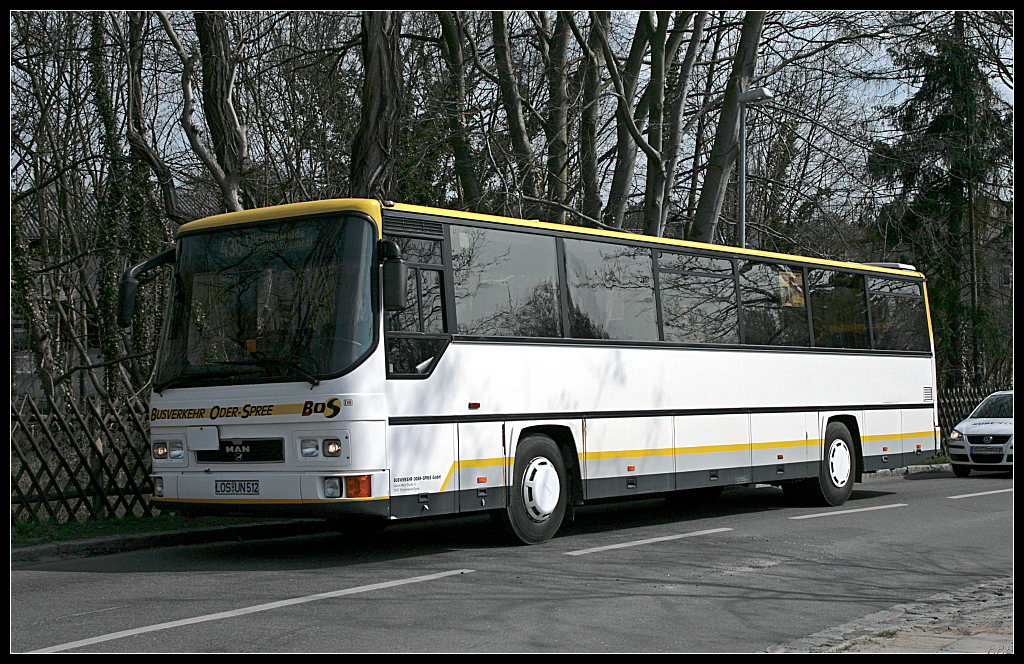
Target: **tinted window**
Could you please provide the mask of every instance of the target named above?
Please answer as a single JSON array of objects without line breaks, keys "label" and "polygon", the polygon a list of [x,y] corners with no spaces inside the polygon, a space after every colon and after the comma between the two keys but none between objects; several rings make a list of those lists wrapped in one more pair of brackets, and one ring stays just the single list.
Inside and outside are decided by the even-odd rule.
[{"label": "tinted window", "polygon": [[374,341],[373,272],[374,227],[365,220],[341,214],[314,218],[301,218],[250,225],[227,226],[183,237],[173,290],[170,316],[155,382],[158,386],[215,384],[276,380],[304,380],[303,374],[335,375],[356,365],[372,350]]},{"label": "tinted window", "polygon": [[521,337],[562,337],[561,316],[559,303],[555,238],[527,234],[478,228],[454,226],[450,228],[457,326],[459,334],[490,336]]},{"label": "tinted window", "polygon": [[808,271],[814,336],[814,345],[818,347],[845,348],[870,348],[870,338],[868,332],[867,305],[863,275],[852,274],[824,269],[813,269]]},{"label": "tinted window", "polygon": [[679,254],[659,253],[659,279],[664,335],[664,341],[691,343],[739,343],[738,312],[732,261]]},{"label": "tinted window", "polygon": [[892,279],[878,278],[869,278],[870,302],[874,342],[875,348],[885,350],[929,351],[930,347],[926,309],[920,285],[916,283]]},{"label": "tinted window", "polygon": [[570,307],[570,334],[574,338],[657,341],[658,333],[653,283],[653,271],[650,249],[604,243],[566,239],[564,243]]},{"label": "tinted window", "polygon": [[802,269],[798,267],[752,261],[741,261],[739,270],[743,317],[744,343],[765,345],[810,346],[809,330]]}]

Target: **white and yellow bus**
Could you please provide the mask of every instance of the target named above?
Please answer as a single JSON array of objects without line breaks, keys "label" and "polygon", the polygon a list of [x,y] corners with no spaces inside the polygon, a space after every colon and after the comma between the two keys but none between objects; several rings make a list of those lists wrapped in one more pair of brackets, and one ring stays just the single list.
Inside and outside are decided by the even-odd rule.
[{"label": "white and yellow bus", "polygon": [[228,213],[182,225],[175,248],[129,269],[122,284],[121,324],[130,321],[136,289],[161,264],[173,270],[167,320],[153,380],[150,414],[155,504],[185,513],[320,516],[370,525],[417,517],[489,510],[516,540],[535,544],[551,538],[574,507],[589,500],[699,490],[683,497],[751,483],[776,484],[808,504],[841,505],[864,473],[903,466],[934,453],[937,440],[934,357],[924,276],[909,266],[855,264],[369,200],[341,199]]}]

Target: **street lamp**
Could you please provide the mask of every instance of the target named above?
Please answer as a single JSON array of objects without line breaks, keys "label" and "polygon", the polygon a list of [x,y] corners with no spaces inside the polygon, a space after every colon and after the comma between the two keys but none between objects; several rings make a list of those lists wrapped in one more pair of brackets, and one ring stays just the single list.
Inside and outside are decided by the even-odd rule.
[{"label": "street lamp", "polygon": [[746,150],[746,109],[748,105],[763,103],[773,99],[773,93],[767,88],[761,87],[748,90],[737,97],[740,109],[739,178],[739,248],[746,248],[745,230]]}]

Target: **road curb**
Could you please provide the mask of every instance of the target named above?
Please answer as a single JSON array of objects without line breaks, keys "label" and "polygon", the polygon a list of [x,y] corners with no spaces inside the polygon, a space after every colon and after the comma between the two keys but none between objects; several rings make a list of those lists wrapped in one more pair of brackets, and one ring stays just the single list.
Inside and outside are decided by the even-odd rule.
[{"label": "road curb", "polygon": [[228,541],[246,541],[297,536],[322,532],[332,529],[324,520],[304,520],[295,520],[267,522],[243,525],[220,526],[157,532],[106,536],[88,539],[63,541],[11,549],[12,567],[52,560],[91,557],[154,548]]},{"label": "road curb", "polygon": [[1013,652],[1013,578],[1006,577],[987,581],[948,592],[941,592],[914,602],[899,604],[791,642],[768,649],[767,653],[908,653],[917,652],[928,653],[951,652],[1004,654]]}]

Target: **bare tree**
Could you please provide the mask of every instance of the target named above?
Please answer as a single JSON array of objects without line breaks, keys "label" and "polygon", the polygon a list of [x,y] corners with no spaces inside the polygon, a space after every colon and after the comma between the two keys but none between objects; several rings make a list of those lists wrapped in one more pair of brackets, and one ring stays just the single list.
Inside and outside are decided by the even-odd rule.
[{"label": "bare tree", "polygon": [[[180,121],[192,148],[208,169],[220,189],[228,211],[244,210],[241,200],[240,189],[242,178],[248,166],[248,147],[245,127],[241,122],[233,100],[234,82],[237,64],[231,47],[224,14],[220,12],[195,12],[195,21],[200,49],[199,53],[187,53],[168,17],[162,12],[158,12],[161,22],[177,53],[182,65],[181,85],[183,100]],[[201,57],[202,68],[202,91],[204,115],[213,145],[209,146],[202,139],[200,130],[194,121],[195,103],[193,76]]]},{"label": "bare tree", "polygon": [[358,132],[353,145],[350,178],[350,196],[357,197],[391,199],[395,188],[395,161],[397,152],[402,102],[402,66],[399,35],[403,16],[400,12],[365,11],[363,15],[362,28],[364,75],[362,99],[362,114]]}]

